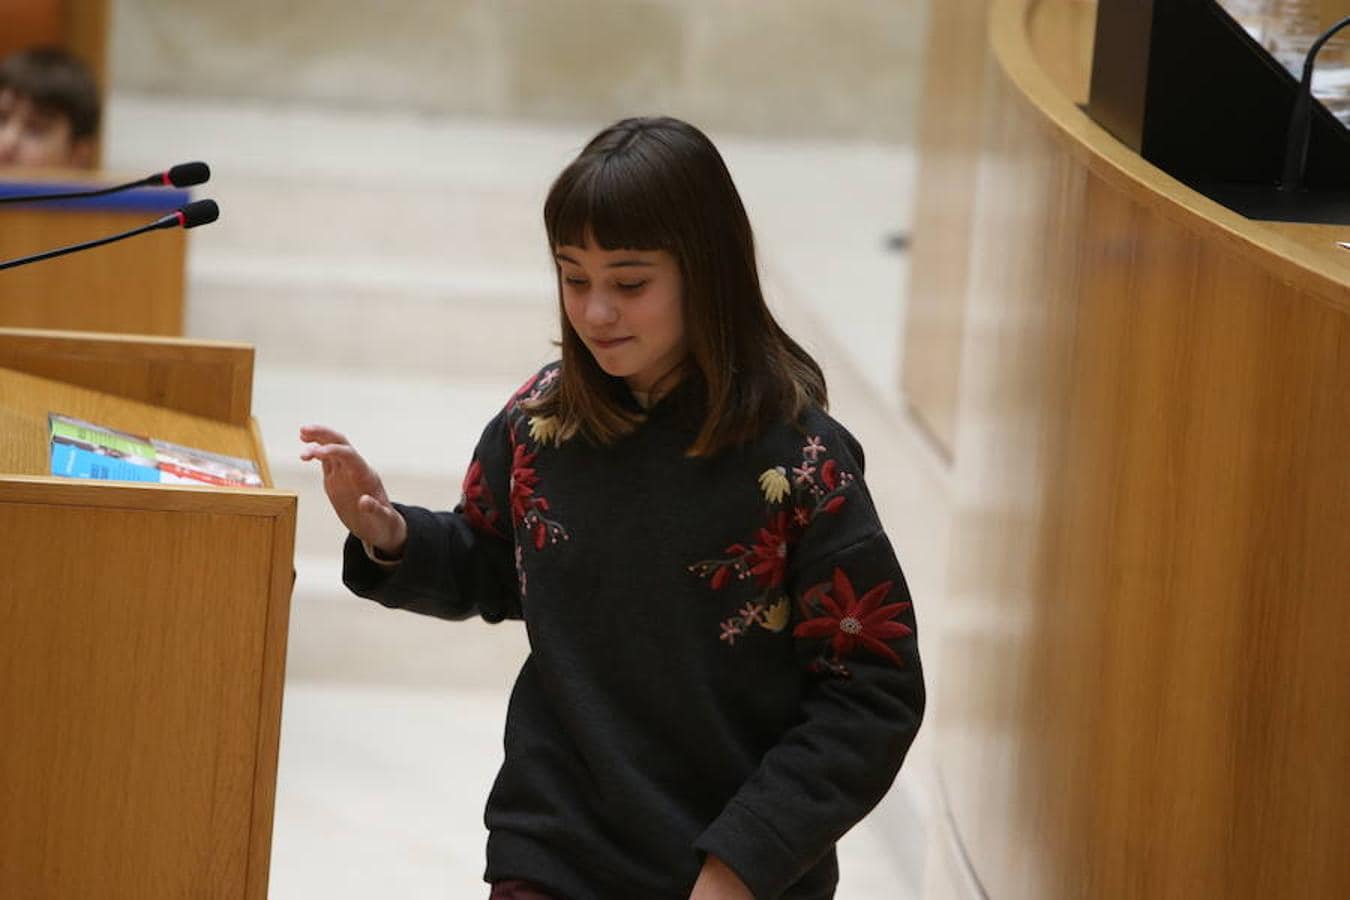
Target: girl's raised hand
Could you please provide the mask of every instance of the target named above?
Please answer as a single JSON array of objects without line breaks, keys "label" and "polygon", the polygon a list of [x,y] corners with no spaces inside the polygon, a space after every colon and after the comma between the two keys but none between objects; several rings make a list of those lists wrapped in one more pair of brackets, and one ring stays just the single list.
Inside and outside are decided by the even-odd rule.
[{"label": "girl's raised hand", "polygon": [[300,428],[300,439],[307,445],[300,455],[302,461],[320,460],[322,466],[325,491],[338,517],[352,534],[391,557],[401,556],[407,533],[406,523],[401,515],[391,504],[378,475],[341,434],[324,426],[308,425]]}]

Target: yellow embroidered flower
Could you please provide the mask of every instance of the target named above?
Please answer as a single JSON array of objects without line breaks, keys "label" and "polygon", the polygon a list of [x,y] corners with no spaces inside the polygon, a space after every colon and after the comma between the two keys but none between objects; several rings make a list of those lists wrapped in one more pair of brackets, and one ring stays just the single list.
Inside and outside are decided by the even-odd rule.
[{"label": "yellow embroidered flower", "polygon": [[560,426],[556,418],[547,416],[529,417],[529,430],[530,436],[536,443],[547,444],[552,443],[561,444]]},{"label": "yellow embroidered flower", "polygon": [[782,467],[776,467],[765,470],[759,477],[758,482],[767,500],[772,503],[778,503],[790,493],[791,487],[786,475],[786,470]]},{"label": "yellow embroidered flower", "polygon": [[788,623],[790,616],[790,601],[784,597],[769,607],[763,614],[762,625],[772,632],[782,631]]}]

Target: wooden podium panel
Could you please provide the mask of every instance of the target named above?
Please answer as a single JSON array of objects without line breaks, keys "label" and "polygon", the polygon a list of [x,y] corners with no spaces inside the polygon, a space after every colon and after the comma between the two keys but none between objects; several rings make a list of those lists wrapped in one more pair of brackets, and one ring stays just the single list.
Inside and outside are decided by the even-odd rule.
[{"label": "wooden podium panel", "polygon": [[[0,896],[32,898],[264,898],[266,894],[297,498],[280,491],[95,482],[47,477],[47,411],[67,413],[113,427],[263,462],[254,426],[155,406],[138,397],[117,396],[11,368],[0,368],[0,472],[0,517],[0,546],[6,547],[6,574],[0,585],[0,854]],[[175,346],[182,349],[188,371],[194,357],[215,352],[228,367],[247,347],[0,330],[0,361],[15,362],[44,347],[43,359],[97,357],[116,347],[131,360],[143,347],[157,350],[161,367]]]},{"label": "wooden podium panel", "polygon": [[172,342],[126,335],[102,336],[100,340],[71,340],[70,333],[27,330],[21,341],[3,339],[4,330],[0,328],[0,368],[55,379],[66,385],[87,387],[114,397],[129,398],[154,406],[236,425],[250,425],[253,350],[249,347],[217,342]]},{"label": "wooden podium panel", "polygon": [[[0,272],[0,327],[89,331],[170,336],[183,333],[187,234],[180,228],[151,232],[116,243]],[[0,206],[0,260],[8,260],[115,234],[142,226],[186,203],[190,195],[186,190],[156,189],[79,202],[79,205],[19,204]],[[92,179],[54,172],[42,177],[27,174],[21,182],[10,175],[0,186],[0,195],[10,195],[48,186],[50,192],[119,183],[102,177]]]}]

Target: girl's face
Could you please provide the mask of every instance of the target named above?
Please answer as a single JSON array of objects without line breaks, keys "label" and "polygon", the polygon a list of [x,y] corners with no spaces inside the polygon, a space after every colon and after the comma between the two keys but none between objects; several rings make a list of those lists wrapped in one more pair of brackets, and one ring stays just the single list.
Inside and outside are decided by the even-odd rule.
[{"label": "girl's face", "polygon": [[633,391],[646,392],[663,376],[675,369],[688,353],[684,328],[682,278],[676,259],[664,250],[603,250],[592,241],[583,247],[563,245],[555,249],[565,313],[569,322],[606,374],[624,378]]}]

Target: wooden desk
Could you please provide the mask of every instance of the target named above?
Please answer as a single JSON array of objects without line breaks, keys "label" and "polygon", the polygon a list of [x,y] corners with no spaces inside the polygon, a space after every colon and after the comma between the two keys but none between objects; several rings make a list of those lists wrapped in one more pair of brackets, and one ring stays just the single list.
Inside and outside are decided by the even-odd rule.
[{"label": "wooden desk", "polygon": [[990,9],[991,64],[975,167],[978,190],[971,215],[953,473],[958,507],[943,628],[927,637],[944,645],[932,708],[943,798],[953,851],[933,873],[935,897],[973,879],[998,899],[1350,897],[1350,460],[1350,253],[1334,246],[1347,229],[1250,222],[1183,186],[1133,154],[1079,111],[1084,41],[1091,41],[1091,5],[1069,0],[995,0]]},{"label": "wooden desk", "polygon": [[[103,247],[0,272],[0,327],[94,331],[169,336],[183,334],[186,237],[182,228],[153,232]],[[105,198],[61,204],[17,204],[0,206],[0,259],[10,259],[118,233],[147,223],[189,201],[189,191],[173,189],[145,189]],[[0,196],[33,190],[35,185],[57,189],[120,183],[102,176],[83,181],[67,172],[46,177],[25,175],[22,181],[9,172],[0,184]]]}]

